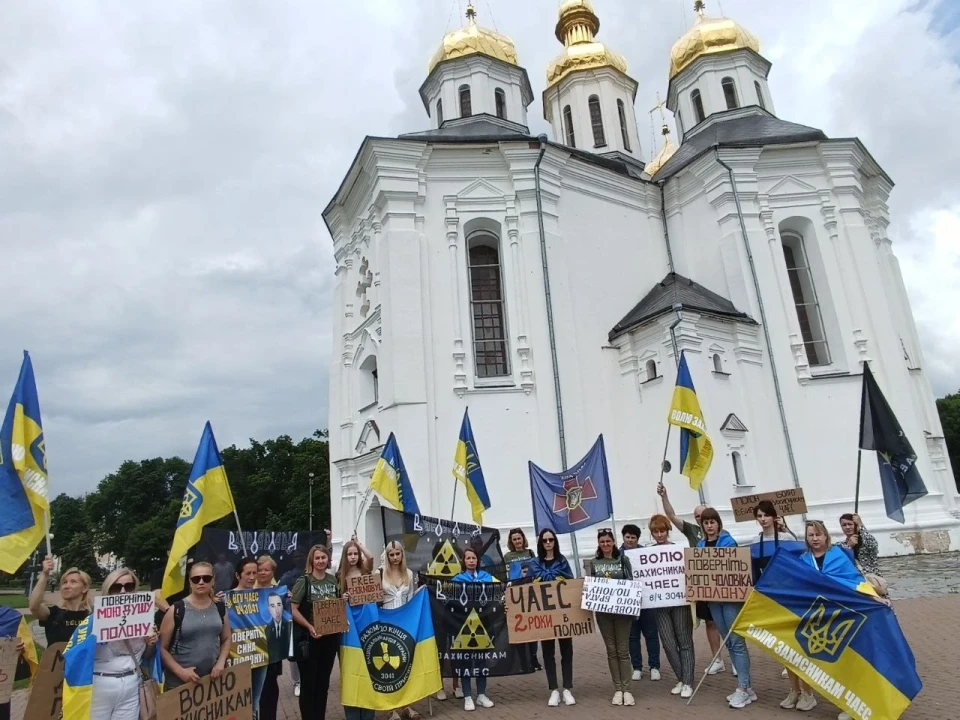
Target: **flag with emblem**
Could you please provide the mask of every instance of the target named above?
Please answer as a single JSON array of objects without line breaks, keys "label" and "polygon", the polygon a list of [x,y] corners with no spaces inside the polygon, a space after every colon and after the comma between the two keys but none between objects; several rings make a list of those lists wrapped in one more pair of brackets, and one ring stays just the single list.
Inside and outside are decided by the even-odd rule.
[{"label": "flag with emblem", "polygon": [[465,410],[458,439],[454,463],[452,470],[453,474],[458,481],[463,483],[471,506],[474,523],[481,524],[483,512],[491,507],[490,501],[467,409]]},{"label": "flag with emblem", "polygon": [[385,711],[406,707],[442,689],[438,651],[428,594],[419,591],[401,608],[384,609],[373,603],[349,607],[350,622],[340,647],[341,705]]},{"label": "flag with emblem", "polygon": [[374,490],[387,502],[395,508],[409,514],[419,514],[420,510],[394,434],[391,431],[370,481],[370,487]]},{"label": "flag with emblem", "polygon": [[876,450],[881,484],[887,517],[900,523],[905,523],[903,507],[928,494],[925,484],[916,465],[917,456],[880,389],[867,363],[863,363],[863,375],[859,448],[867,450]]},{"label": "flag with emblem", "polygon": [[29,354],[25,351],[20,372],[0,430],[0,570],[9,574],[15,573],[34,551],[45,537],[49,510],[45,444],[37,392],[32,364]]},{"label": "flag with emblem", "polygon": [[696,393],[685,355],[681,352],[676,384],[668,417],[668,424],[680,427],[680,473],[688,477],[691,489],[698,490],[704,480],[712,462],[713,454],[712,444],[706,432],[706,426]]},{"label": "flag with emblem", "polygon": [[855,590],[845,578],[840,581],[787,551],[778,550],[751,593],[735,621],[732,630],[770,655],[826,699],[854,718],[899,718],[922,688],[913,655],[892,609],[884,605],[874,596]]},{"label": "flag with emblem", "polygon": [[235,511],[235,506],[221,456],[209,422],[207,421],[186,487],[179,517],[162,583],[162,594],[166,599],[184,590],[186,556],[189,550],[200,541],[203,527]]},{"label": "flag with emblem", "polygon": [[609,477],[603,437],[601,434],[585,457],[565,472],[553,473],[544,470],[532,462],[528,462],[535,526],[538,533],[546,527],[558,534],[563,534],[577,531],[608,519],[613,511]]},{"label": "flag with emblem", "polygon": [[93,630],[93,617],[91,614],[78,625],[64,651],[63,658],[62,720],[91,720],[95,654],[97,645],[96,636]]}]

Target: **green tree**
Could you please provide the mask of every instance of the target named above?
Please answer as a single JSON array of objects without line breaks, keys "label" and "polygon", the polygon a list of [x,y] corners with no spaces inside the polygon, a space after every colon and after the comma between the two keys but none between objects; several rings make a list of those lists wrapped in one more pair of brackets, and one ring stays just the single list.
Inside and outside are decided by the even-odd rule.
[{"label": "green tree", "polygon": [[61,550],[70,545],[76,535],[89,533],[89,527],[85,507],[85,501],[81,498],[76,498],[62,493],[50,502],[51,518],[51,531],[53,538],[51,542],[53,550],[59,554],[62,554]]},{"label": "green tree", "polygon": [[936,402],[950,461],[953,468],[954,477],[958,490],[960,490],[960,390],[957,393],[940,398]]},{"label": "green tree", "polygon": [[101,582],[105,574],[98,564],[96,558],[92,533],[82,531],[75,534],[71,537],[70,542],[62,546],[62,550],[58,551],[62,562],[62,569],[77,567],[87,572],[95,582]]}]

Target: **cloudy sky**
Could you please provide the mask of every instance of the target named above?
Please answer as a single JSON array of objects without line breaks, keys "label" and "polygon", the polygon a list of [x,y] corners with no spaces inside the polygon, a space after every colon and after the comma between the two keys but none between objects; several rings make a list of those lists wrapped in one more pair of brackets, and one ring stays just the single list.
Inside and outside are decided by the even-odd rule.
[{"label": "cloudy sky", "polygon": [[[283,0],[6,0],[0,31],[0,246],[4,281],[0,307],[0,386],[4,407],[25,347],[32,352],[41,395],[53,492],[84,493],[125,460],[176,454],[191,458],[205,420],[211,419],[222,447],[286,433],[297,439],[326,424],[333,266],[330,240],[320,216],[366,134],[389,135],[428,127],[417,90],[443,33],[459,24],[466,0]],[[938,396],[960,387],[960,142],[960,5],[954,2],[781,0],[712,0],[707,12],[732,16],[760,36],[763,54],[772,61],[771,88],[780,117],[823,128],[830,136],[859,136],[895,181],[892,233],[920,329],[928,372]],[[668,50],[693,20],[688,0],[594,0],[602,23],[600,39],[625,54],[639,86],[638,104],[644,153],[655,153],[647,111],[666,88]],[[539,98],[548,61],[560,50],[553,33],[557,0],[478,0],[479,21],[512,36]],[[547,131],[538,99],[530,109],[532,132]]]}]

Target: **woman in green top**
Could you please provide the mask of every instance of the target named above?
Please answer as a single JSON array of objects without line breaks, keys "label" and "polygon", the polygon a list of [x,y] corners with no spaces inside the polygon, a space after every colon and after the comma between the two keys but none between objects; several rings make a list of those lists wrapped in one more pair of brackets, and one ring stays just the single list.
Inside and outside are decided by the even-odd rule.
[{"label": "woman in green top", "polygon": [[299,698],[299,707],[302,720],[325,720],[325,716],[330,676],[340,645],[340,633],[319,636],[313,626],[313,602],[338,597],[337,577],[328,572],[330,564],[329,550],[322,545],[314,545],[308,553],[305,574],[295,582],[291,597],[291,609],[294,625],[293,652],[301,675],[301,692]]},{"label": "woman in green top", "polygon": [[[635,700],[630,690],[632,669],[629,652],[629,640],[633,616],[609,613],[595,612],[596,622],[605,645],[609,670],[616,691],[612,699],[612,705],[635,705]],[[617,547],[613,531],[605,528],[598,531],[598,546],[595,558],[592,560],[590,574],[595,577],[633,580],[633,573],[629,559],[624,556]]]},{"label": "woman in green top", "polygon": [[[508,568],[512,562],[532,559],[536,556],[530,548],[525,534],[521,528],[515,528],[510,530],[508,537],[508,552],[503,556]],[[540,671],[542,667],[537,656],[537,642],[526,644],[528,656],[522,659],[523,664],[526,665],[525,660],[529,662],[529,666],[535,671]]]}]

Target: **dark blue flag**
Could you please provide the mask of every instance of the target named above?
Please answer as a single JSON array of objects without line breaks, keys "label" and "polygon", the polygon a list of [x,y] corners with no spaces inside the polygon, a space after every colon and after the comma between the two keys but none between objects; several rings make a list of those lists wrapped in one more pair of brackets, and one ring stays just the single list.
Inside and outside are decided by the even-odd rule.
[{"label": "dark blue flag", "polygon": [[550,473],[530,462],[529,469],[535,526],[538,533],[546,527],[558,534],[571,533],[608,519],[612,514],[612,499],[602,434],[585,457],[568,470],[560,473]]}]

